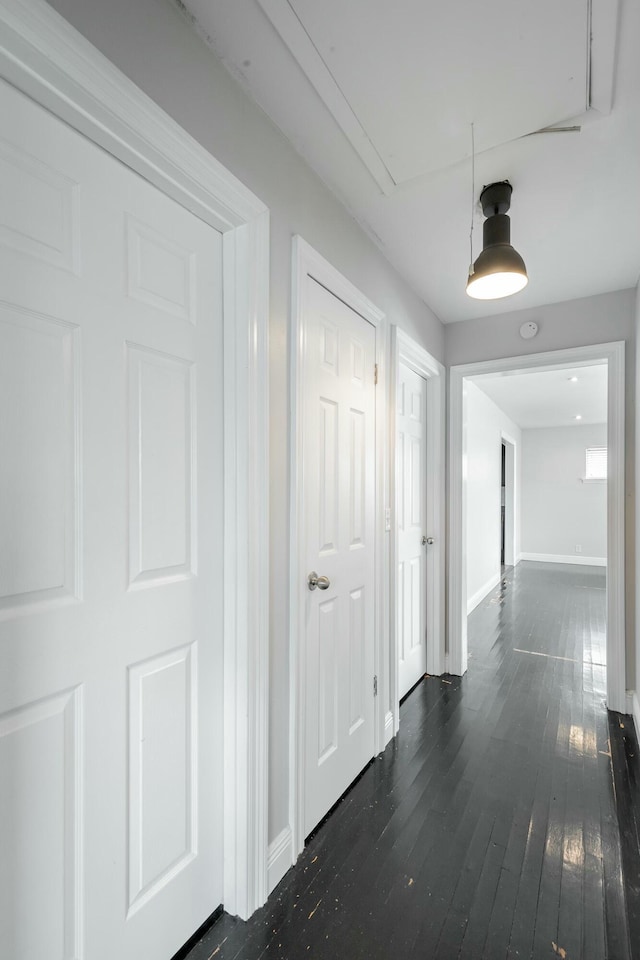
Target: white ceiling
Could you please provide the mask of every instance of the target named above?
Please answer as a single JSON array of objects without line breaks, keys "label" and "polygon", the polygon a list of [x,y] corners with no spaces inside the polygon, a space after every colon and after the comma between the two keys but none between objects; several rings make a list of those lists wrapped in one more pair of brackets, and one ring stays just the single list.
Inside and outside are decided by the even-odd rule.
[{"label": "white ceiling", "polygon": [[[185,0],[203,35],[237,78],[356,217],[398,269],[444,323],[631,287],[640,271],[640,58],[636,49],[640,28],[640,4],[635,0],[486,0],[482,4],[469,0],[348,0]],[[471,208],[470,122],[476,139],[474,258],[480,252],[482,215],[477,199],[483,184],[508,178],[513,185],[512,241],[526,261],[531,283],[523,292],[505,301],[475,302],[466,296]],[[581,126],[580,133],[529,133],[552,126]]]},{"label": "white ceiling", "polygon": [[[257,0],[323,98],[366,163],[369,155],[360,148],[358,133],[370,143],[387,175],[379,178],[380,186],[388,192],[398,185],[457,162],[469,156],[471,120],[476,122],[478,152],[584,112],[588,98],[588,6],[585,0],[564,0],[562,17],[555,17],[553,31],[548,28],[548,15],[555,13],[555,0],[538,0],[547,16],[541,16],[537,4],[515,4],[510,0],[493,0],[494,23],[488,22],[486,5],[459,0],[438,3],[436,17],[433,5],[422,0],[395,0],[394,4],[357,0]],[[509,77],[509,97],[518,103],[518,111],[497,111],[492,107],[503,94],[505,75]],[[351,123],[345,122],[340,105],[350,108]],[[545,51],[545,70],[539,70],[541,49]],[[376,177],[378,164],[368,164]],[[484,65],[478,69],[479,51]]]},{"label": "white ceiling", "polygon": [[[563,369],[538,370],[501,374],[484,375],[470,379],[512,420],[523,429],[547,427],[574,426],[607,422],[607,365],[603,364]],[[580,414],[580,420],[574,419]]]}]

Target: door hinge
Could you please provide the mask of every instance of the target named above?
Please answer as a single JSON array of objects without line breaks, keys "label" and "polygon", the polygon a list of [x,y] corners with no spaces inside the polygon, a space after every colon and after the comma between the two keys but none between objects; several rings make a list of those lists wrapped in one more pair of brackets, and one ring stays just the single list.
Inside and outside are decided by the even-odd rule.
[{"label": "door hinge", "polygon": [[378,679],[376,674],[373,679],[373,691],[374,697],[376,697],[378,693]]},{"label": "door hinge", "polygon": [[378,363],[374,364],[374,385],[378,384]]}]

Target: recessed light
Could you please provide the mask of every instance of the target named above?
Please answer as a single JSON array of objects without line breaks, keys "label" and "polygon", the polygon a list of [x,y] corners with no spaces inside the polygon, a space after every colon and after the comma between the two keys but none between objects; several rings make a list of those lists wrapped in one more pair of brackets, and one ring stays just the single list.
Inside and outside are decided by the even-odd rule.
[{"label": "recessed light", "polygon": [[582,416],[580,415],[575,415],[573,419],[577,420],[581,420],[582,418]]},{"label": "recessed light", "polygon": [[569,379],[569,382],[577,382],[579,377],[573,376],[567,379]]}]

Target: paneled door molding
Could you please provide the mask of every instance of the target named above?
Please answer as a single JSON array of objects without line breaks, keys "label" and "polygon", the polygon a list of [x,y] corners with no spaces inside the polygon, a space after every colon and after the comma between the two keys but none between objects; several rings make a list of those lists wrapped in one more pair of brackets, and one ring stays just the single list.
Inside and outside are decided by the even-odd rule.
[{"label": "paneled door molding", "polygon": [[625,677],[625,535],[624,520],[625,498],[625,343],[613,342],[455,366],[450,369],[449,463],[449,590],[448,671],[461,676],[467,670],[466,521],[466,486],[464,472],[464,454],[466,442],[465,391],[466,378],[486,374],[573,367],[605,362],[608,368],[608,411],[607,562],[607,705],[610,710],[625,712],[627,705]]},{"label": "paneled door molding", "polygon": [[224,754],[224,906],[230,912],[246,919],[267,897],[268,601],[268,380],[268,324],[269,216],[267,207],[54,10],[41,0],[0,0],[0,76],[145,178],[157,188],[222,233],[224,270],[224,516],[225,733]]},{"label": "paneled door molding", "polygon": [[296,236],[293,241],[291,343],[291,402],[292,414],[290,444],[291,479],[290,626],[290,772],[289,811],[292,841],[291,862],[295,860],[304,847],[305,775],[305,705],[304,697],[306,670],[305,651],[300,639],[305,635],[304,608],[305,585],[303,581],[304,483],[302,454],[305,419],[304,365],[306,345],[305,310],[305,292],[309,276],[376,328],[377,383],[375,405],[376,424],[375,511],[375,645],[374,663],[378,693],[375,699],[374,718],[374,756],[385,747],[386,706],[389,702],[389,650],[388,605],[389,561],[384,520],[384,505],[388,503],[388,474],[387,429],[388,403],[387,385],[388,329],[385,315],[326,260],[300,237]]},{"label": "paneled door molding", "polygon": [[[390,425],[391,503],[396,504],[396,440],[398,364],[402,363],[424,378],[427,384],[427,470],[429,477],[427,488],[427,523],[434,542],[430,547],[426,588],[427,673],[440,676],[445,670],[445,533],[446,529],[445,508],[445,426],[446,374],[444,366],[396,325],[391,328]],[[397,607],[397,522],[392,522],[391,559],[390,595],[391,695],[390,710],[394,721],[389,724],[389,735],[398,731],[399,723]]]}]

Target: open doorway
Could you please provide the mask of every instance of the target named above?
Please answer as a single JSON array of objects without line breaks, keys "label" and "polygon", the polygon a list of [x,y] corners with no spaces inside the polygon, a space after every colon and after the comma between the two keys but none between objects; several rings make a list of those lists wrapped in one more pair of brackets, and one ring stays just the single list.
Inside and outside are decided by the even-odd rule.
[{"label": "open doorway", "polygon": [[500,441],[500,507],[500,556],[501,574],[508,567],[514,566],[517,562],[515,504],[516,500],[516,443],[512,437],[503,432]]},{"label": "open doorway", "polygon": [[467,582],[467,610],[470,614],[506,574],[521,562],[533,564],[539,573],[543,564],[560,575],[559,565],[606,568],[607,547],[606,543],[607,365],[603,362],[586,366],[558,367],[497,375],[486,374],[470,378],[467,387]]},{"label": "open doorway", "polygon": [[[623,711],[626,707],[624,661],[624,539],[623,518],[624,496],[624,344],[607,344],[451,368],[450,475],[450,519],[449,668],[452,673],[465,673],[467,661],[466,621],[470,598],[477,604],[496,585],[500,577],[501,475],[501,433],[507,430],[515,441],[514,476],[515,560],[544,564],[573,564],[606,567],[606,627],[607,703],[610,709]],[[561,427],[567,436],[545,437],[531,425],[519,427],[520,413],[512,407],[506,425],[497,414],[491,432],[494,509],[484,497],[484,512],[478,508],[479,494],[477,480],[487,476],[474,459],[478,446],[477,411],[484,403],[497,411],[501,393],[514,375],[551,374],[568,390],[576,385],[575,372],[600,366],[607,384],[602,392],[606,423],[576,407]],[[607,481],[592,482],[587,475],[587,449],[596,457],[605,447],[608,462]],[[556,403],[552,390],[538,389],[538,398],[552,408]],[[505,489],[505,560],[507,549],[507,495]],[[600,499],[599,521],[595,522],[593,501]],[[576,444],[568,438],[580,435],[576,428],[583,427],[582,439]],[[570,446],[573,450],[573,466],[566,466]],[[487,543],[494,555],[487,564]],[[555,455],[548,444],[555,439]],[[509,448],[505,449],[506,474]],[[527,507],[523,502],[526,481]]]}]

